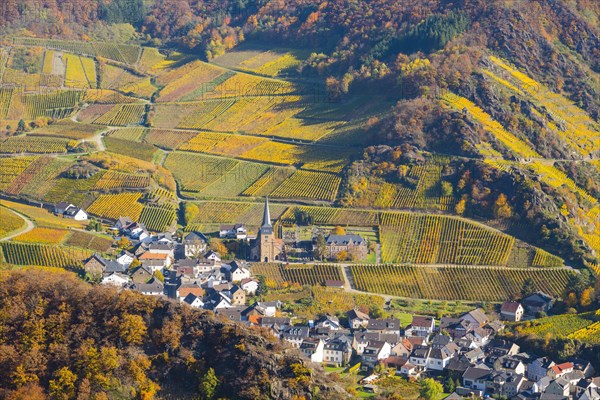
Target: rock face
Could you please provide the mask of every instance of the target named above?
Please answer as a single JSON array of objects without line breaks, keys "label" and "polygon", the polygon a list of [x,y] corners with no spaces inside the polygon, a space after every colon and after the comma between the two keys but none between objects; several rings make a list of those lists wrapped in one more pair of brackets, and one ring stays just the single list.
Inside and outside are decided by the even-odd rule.
[{"label": "rock face", "polygon": [[[240,399],[270,399],[313,398],[318,393],[320,398],[335,399],[350,398],[344,390],[326,377],[321,369],[305,361],[296,350],[285,347],[276,339],[257,329],[247,327],[183,305],[148,297],[129,291],[118,292],[113,289],[88,285],[71,273],[34,269],[23,271],[0,271],[0,371],[0,398],[29,398],[34,393],[64,390],[74,397],[90,398],[102,392],[108,398],[151,398],[186,399],[207,396],[207,390],[211,390],[215,398]],[[57,389],[56,379],[71,382]]]}]

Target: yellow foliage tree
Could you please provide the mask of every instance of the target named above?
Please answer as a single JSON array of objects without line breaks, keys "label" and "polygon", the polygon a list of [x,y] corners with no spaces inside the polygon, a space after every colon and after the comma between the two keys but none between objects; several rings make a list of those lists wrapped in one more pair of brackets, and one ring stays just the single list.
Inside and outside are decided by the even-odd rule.
[{"label": "yellow foliage tree", "polygon": [[512,215],[512,210],[508,202],[506,195],[500,194],[497,199],[495,203],[494,210],[494,214],[496,218],[510,218]]},{"label": "yellow foliage tree", "polygon": [[579,301],[581,306],[583,307],[587,307],[592,304],[594,296],[594,290],[591,286],[582,292]]},{"label": "yellow foliage tree", "polygon": [[119,328],[119,334],[122,340],[124,340],[126,343],[136,345],[142,343],[143,338],[147,331],[146,325],[142,317],[138,315],[129,314],[125,314],[120,321]]},{"label": "yellow foliage tree", "polygon": [[345,235],[346,233],[344,228],[340,226],[337,226],[333,229],[332,229],[331,233],[335,235]]},{"label": "yellow foliage tree", "polygon": [[455,212],[459,215],[463,215],[466,209],[466,201],[465,199],[462,199],[456,204],[455,208]]},{"label": "yellow foliage tree", "polygon": [[55,372],[55,379],[49,381],[49,390],[51,399],[64,400],[69,400],[75,398],[75,384],[77,380],[77,375],[70,371],[68,367],[64,367],[59,370]]}]

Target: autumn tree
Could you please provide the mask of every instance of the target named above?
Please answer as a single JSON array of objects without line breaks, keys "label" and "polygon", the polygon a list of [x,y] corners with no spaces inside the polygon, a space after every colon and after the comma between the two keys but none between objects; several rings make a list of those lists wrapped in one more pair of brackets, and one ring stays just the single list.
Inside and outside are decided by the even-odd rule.
[{"label": "autumn tree", "polygon": [[341,251],[336,254],[336,260],[339,262],[344,261],[348,259],[348,253],[345,251]]},{"label": "autumn tree", "polygon": [[126,250],[131,248],[132,246],[132,244],[129,239],[123,236],[116,242],[117,247],[121,250]]},{"label": "autumn tree", "polygon": [[136,345],[141,344],[146,333],[147,329],[144,319],[140,315],[126,314],[119,320],[119,335],[122,340],[127,344]]},{"label": "autumn tree", "polygon": [[512,210],[508,202],[506,195],[500,194],[497,199],[494,205],[494,214],[495,218],[499,219],[506,218],[510,218],[512,215]]},{"label": "autumn tree", "polygon": [[184,221],[186,225],[190,224],[196,217],[199,213],[200,211],[197,205],[189,202],[184,204]]},{"label": "autumn tree", "polygon": [[583,307],[587,307],[591,305],[595,296],[595,292],[593,288],[589,287],[582,291],[582,293],[579,300],[581,306]]},{"label": "autumn tree", "polygon": [[68,367],[64,367],[55,372],[55,379],[49,381],[49,391],[51,399],[60,400],[69,400],[75,398],[75,386],[77,379],[77,375],[70,371]]},{"label": "autumn tree", "polygon": [[214,398],[216,393],[216,389],[218,385],[219,381],[217,377],[213,368],[209,368],[205,375],[201,378],[199,387],[199,391],[201,395],[204,400],[210,400]]},{"label": "autumn tree", "polygon": [[463,215],[466,209],[466,200],[464,199],[460,199],[462,200],[458,201],[455,207],[455,212],[459,215]]},{"label": "autumn tree", "polygon": [[426,400],[434,400],[438,398],[441,393],[443,393],[443,388],[442,384],[432,378],[428,378],[421,381],[420,397]]},{"label": "autumn tree", "polygon": [[332,229],[331,234],[336,235],[345,235],[346,233],[345,229],[344,228],[340,226],[336,226],[336,227]]}]

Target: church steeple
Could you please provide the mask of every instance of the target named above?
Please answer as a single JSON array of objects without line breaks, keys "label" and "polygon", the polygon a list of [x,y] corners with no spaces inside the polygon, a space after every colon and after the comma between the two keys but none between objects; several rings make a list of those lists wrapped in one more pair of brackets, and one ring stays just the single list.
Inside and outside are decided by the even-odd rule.
[{"label": "church steeple", "polygon": [[260,231],[261,234],[272,234],[273,232],[273,227],[271,223],[271,221],[269,207],[268,197],[267,196],[265,203],[263,215],[263,219]]}]

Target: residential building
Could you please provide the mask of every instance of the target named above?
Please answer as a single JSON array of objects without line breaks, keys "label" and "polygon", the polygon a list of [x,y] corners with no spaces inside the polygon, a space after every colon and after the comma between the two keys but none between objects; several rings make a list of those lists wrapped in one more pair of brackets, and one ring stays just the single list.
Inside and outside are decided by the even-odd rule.
[{"label": "residential building", "polygon": [[533,381],[537,382],[544,377],[549,376],[550,368],[556,365],[555,362],[547,357],[542,357],[536,359],[529,364],[527,368],[527,378]]},{"label": "residential building", "polygon": [[399,332],[400,326],[400,321],[395,318],[387,318],[385,319],[369,319],[367,323],[367,331],[372,332]]},{"label": "residential building", "polygon": [[238,239],[242,240],[247,238],[247,230],[245,224],[237,224],[233,225],[221,225],[219,232],[219,238],[231,238]]},{"label": "residential building", "polygon": [[526,313],[530,315],[535,315],[541,312],[547,313],[551,309],[554,304],[555,299],[551,296],[542,292],[538,292],[529,296],[528,296],[522,300],[522,304],[525,309]]},{"label": "residential building", "polygon": [[348,311],[347,315],[349,323],[351,329],[355,329],[366,328],[368,324],[369,318],[368,314],[362,312],[356,309]]},{"label": "residential building", "polygon": [[321,339],[306,338],[300,346],[300,350],[302,354],[303,354],[313,362],[319,363],[323,362],[324,356],[324,348],[325,342]]},{"label": "residential building", "polygon": [[467,388],[474,389],[480,391],[485,392],[488,378],[489,378],[492,372],[490,368],[485,366],[484,363],[476,366],[468,368],[464,373],[462,377],[463,386]]},{"label": "residential building", "polygon": [[368,344],[365,348],[363,352],[362,357],[363,366],[368,367],[373,367],[379,363],[380,361],[389,357],[391,352],[391,347],[389,343],[385,342],[377,341],[373,341]]},{"label": "residential building", "polygon": [[184,252],[185,257],[194,258],[199,258],[205,253],[207,246],[208,240],[202,233],[198,232],[191,232],[187,234],[183,240]]},{"label": "residential building", "polygon": [[504,320],[515,322],[521,321],[524,313],[524,309],[522,305],[518,302],[504,302],[501,307],[501,318]]},{"label": "residential building", "polygon": [[367,241],[362,236],[354,234],[336,235],[331,234],[326,239],[326,250],[327,258],[334,259],[340,252],[344,252],[354,260],[362,260],[366,258],[368,253],[368,248]]}]

